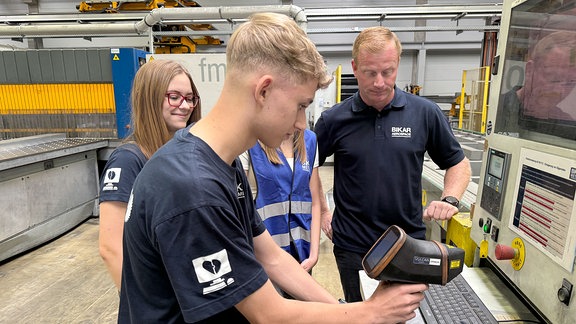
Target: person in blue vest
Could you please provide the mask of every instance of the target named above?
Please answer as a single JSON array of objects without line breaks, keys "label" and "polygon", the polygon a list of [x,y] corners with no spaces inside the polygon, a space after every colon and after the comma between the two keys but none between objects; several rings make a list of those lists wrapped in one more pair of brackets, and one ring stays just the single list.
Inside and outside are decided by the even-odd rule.
[{"label": "person in blue vest", "polygon": [[103,170],[100,181],[99,207],[100,211],[99,252],[118,290],[120,291],[122,262],[122,236],[124,225],[124,219],[131,190],[136,177],[150,157],[180,129],[200,119],[201,115],[200,97],[191,75],[183,65],[171,60],[153,60],[141,66],[134,77],[131,96],[131,132],[111,154]]},{"label": "person in blue vest", "polygon": [[320,215],[322,195],[320,180],[318,172],[317,146],[316,135],[310,130],[306,130],[297,132],[283,141],[279,148],[271,148],[260,142],[240,156],[244,169],[250,178],[254,177],[253,187],[256,208],[275,242],[297,260],[306,271],[311,272],[318,259],[320,236]]}]

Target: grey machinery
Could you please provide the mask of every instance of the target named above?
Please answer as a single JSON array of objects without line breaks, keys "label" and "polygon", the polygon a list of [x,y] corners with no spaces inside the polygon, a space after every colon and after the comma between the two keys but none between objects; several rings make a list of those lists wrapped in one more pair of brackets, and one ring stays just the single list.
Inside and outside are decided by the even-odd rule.
[{"label": "grey machinery", "polygon": [[504,1],[497,57],[492,79],[486,137],[486,143],[472,223],[471,237],[480,248],[479,253],[484,263],[488,265],[549,323],[576,323],[576,302],[572,286],[576,281],[574,270],[576,245],[576,0],[552,1],[546,0]]},{"label": "grey machinery", "polygon": [[79,138],[66,138],[64,134],[48,134],[0,141],[0,261],[4,260],[35,247],[64,233],[93,215],[98,215],[97,202],[99,188],[97,158],[97,149],[108,146],[108,140]]}]

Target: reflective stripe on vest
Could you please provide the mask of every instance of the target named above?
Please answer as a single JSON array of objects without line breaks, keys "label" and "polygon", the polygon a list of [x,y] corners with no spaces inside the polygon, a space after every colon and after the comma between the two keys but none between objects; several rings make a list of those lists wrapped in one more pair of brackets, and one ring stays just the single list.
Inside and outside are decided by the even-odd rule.
[{"label": "reflective stripe on vest", "polygon": [[[287,214],[289,209],[288,206],[288,200],[283,202],[270,204],[258,209],[257,210],[262,219],[265,220],[271,217]],[[291,210],[293,214],[311,214],[312,208],[312,202],[300,201],[292,201]]]}]

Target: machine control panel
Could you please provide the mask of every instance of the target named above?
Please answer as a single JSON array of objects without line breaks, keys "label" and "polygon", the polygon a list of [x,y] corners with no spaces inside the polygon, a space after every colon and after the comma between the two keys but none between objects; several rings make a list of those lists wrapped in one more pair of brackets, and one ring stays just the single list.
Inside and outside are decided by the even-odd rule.
[{"label": "machine control panel", "polygon": [[489,148],[486,167],[482,192],[481,207],[487,211],[498,220],[501,220],[501,209],[502,205],[510,160],[510,154],[491,148]]},{"label": "machine control panel", "polygon": [[[473,218],[475,226],[471,227],[470,236],[479,247],[480,267],[492,268],[497,276],[508,286],[513,288],[541,323],[576,323],[575,289],[576,279],[576,105],[576,84],[573,79],[576,74],[576,28],[576,0],[551,1],[547,0],[504,0],[497,49],[501,61],[491,79],[490,97],[487,124],[493,123],[486,133],[487,147],[484,152]],[[513,313],[516,318],[523,319],[522,313]]]}]

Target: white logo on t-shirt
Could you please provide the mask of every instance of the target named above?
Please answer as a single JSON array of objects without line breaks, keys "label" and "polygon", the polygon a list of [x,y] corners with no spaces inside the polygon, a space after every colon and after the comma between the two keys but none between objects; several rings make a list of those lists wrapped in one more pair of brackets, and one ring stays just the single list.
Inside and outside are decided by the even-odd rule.
[{"label": "white logo on t-shirt", "polygon": [[237,184],[237,195],[238,199],[246,198],[245,197],[243,186],[243,183],[241,182]]},{"label": "white logo on t-shirt", "polygon": [[203,293],[206,294],[217,291],[233,283],[235,279],[231,278],[225,278],[224,275],[229,273],[232,271],[230,263],[228,258],[227,251],[225,249],[210,255],[193,259],[192,261],[197,278],[200,283],[210,282],[210,286],[203,288]]},{"label": "white logo on t-shirt", "polygon": [[105,191],[113,191],[118,190],[117,184],[119,183],[122,169],[120,168],[111,168],[107,170],[106,171],[104,179],[104,186],[102,190]]},{"label": "white logo on t-shirt", "polygon": [[126,214],[125,215],[125,221],[126,223],[129,219],[132,211],[133,201],[133,191],[131,191],[129,199],[127,206]]}]

